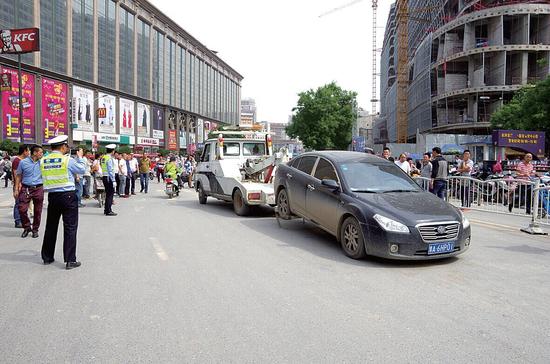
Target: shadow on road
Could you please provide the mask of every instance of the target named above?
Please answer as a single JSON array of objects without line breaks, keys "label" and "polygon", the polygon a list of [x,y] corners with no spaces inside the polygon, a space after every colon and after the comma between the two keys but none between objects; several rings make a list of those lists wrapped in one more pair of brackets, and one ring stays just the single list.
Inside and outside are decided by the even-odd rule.
[{"label": "shadow on road", "polygon": [[178,205],[195,210],[200,209],[204,212],[210,214],[214,214],[225,218],[242,219],[252,219],[271,217],[275,217],[274,209],[268,206],[252,206],[250,216],[245,217],[237,216],[233,210],[233,206],[231,203],[213,199],[209,199],[206,205],[200,205],[198,200],[181,200],[173,204]]},{"label": "shadow on road", "polygon": [[308,222],[302,223],[302,220],[282,221],[282,227],[279,228],[275,218],[271,219],[256,220],[244,219],[241,224],[252,230],[263,234],[282,243],[281,246],[291,247],[300,249],[316,255],[322,258],[357,266],[383,267],[386,268],[410,268],[434,266],[445,265],[455,262],[460,258],[451,257],[438,260],[412,261],[391,260],[387,259],[369,256],[362,260],[355,260],[345,256],[336,238],[323,230]]},{"label": "shadow on road", "polygon": [[540,255],[550,253],[550,249],[546,249],[535,247],[528,245],[524,244],[524,245],[502,246],[487,246],[487,248],[496,249],[506,250],[506,251],[523,253],[528,254]]}]

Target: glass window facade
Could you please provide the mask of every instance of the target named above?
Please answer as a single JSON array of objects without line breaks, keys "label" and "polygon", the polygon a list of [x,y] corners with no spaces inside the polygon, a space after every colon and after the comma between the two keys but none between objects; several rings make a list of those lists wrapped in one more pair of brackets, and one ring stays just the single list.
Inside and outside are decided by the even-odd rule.
[{"label": "glass window facade", "polygon": [[[33,0],[2,0],[0,3],[0,29],[5,29],[22,28],[33,27],[33,21],[34,13]],[[32,54],[24,54],[22,57],[22,62],[29,64],[34,64],[33,59],[34,58]],[[17,55],[2,55],[8,58],[15,60],[17,59]]]},{"label": "glass window facade", "polygon": [[137,90],[138,96],[145,98],[150,98],[150,25],[138,18],[137,23]]},{"label": "glass window facade", "polygon": [[176,43],[168,38],[166,38],[165,67],[166,76],[165,89],[165,101],[170,105],[175,106],[176,92]]},{"label": "glass window facade", "polygon": [[98,58],[99,62],[98,67],[98,80],[100,85],[113,88],[115,87],[115,49],[116,27],[116,6],[113,0],[98,0]]},{"label": "glass window facade", "polygon": [[129,93],[134,93],[134,24],[135,18],[133,14],[123,8],[119,8],[119,90]]},{"label": "glass window facade", "polygon": [[152,33],[153,39],[153,75],[152,73],[153,99],[154,101],[162,103],[164,102],[164,34],[154,29]]},{"label": "glass window facade", "polygon": [[73,77],[89,81],[93,81],[93,37],[94,27],[93,20],[94,8],[93,0],[72,0],[72,57]]},{"label": "glass window facade", "polygon": [[56,72],[66,74],[67,68],[67,0],[40,0],[40,43],[41,67]]},{"label": "glass window facade", "polygon": [[185,83],[186,79],[185,74],[186,58],[186,51],[183,47],[179,46],[177,52],[178,52],[177,71],[177,107],[181,108],[185,108]]}]

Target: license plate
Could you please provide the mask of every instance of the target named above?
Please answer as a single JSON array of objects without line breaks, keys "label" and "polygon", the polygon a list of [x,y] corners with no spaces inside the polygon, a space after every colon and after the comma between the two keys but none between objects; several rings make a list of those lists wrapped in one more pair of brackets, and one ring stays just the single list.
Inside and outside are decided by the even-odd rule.
[{"label": "license plate", "polygon": [[441,243],[437,243],[429,244],[428,249],[428,255],[442,254],[447,253],[453,252],[454,248],[454,242],[445,242]]},{"label": "license plate", "polygon": [[171,186],[167,186],[166,189],[167,192],[171,192],[172,191],[172,187]]}]

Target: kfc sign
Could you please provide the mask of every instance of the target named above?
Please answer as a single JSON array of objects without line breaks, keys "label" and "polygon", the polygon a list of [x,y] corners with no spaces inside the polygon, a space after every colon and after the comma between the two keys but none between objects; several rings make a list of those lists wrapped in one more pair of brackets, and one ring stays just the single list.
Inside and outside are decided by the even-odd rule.
[{"label": "kfc sign", "polygon": [[19,54],[39,51],[39,28],[26,28],[24,29],[6,29],[0,30],[0,54]]}]

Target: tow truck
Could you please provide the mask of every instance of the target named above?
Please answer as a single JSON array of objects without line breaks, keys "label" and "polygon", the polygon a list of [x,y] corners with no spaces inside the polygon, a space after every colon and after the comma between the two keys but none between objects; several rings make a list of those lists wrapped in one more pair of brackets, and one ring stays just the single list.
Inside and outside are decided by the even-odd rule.
[{"label": "tow truck", "polygon": [[235,213],[240,216],[250,215],[251,206],[264,205],[275,206],[275,197],[272,179],[277,165],[288,161],[288,154],[284,149],[280,152],[273,153],[272,139],[269,133],[250,130],[236,130],[212,131],[204,146],[195,177],[195,186],[200,204],[206,204],[209,196],[223,201],[232,202]]}]

